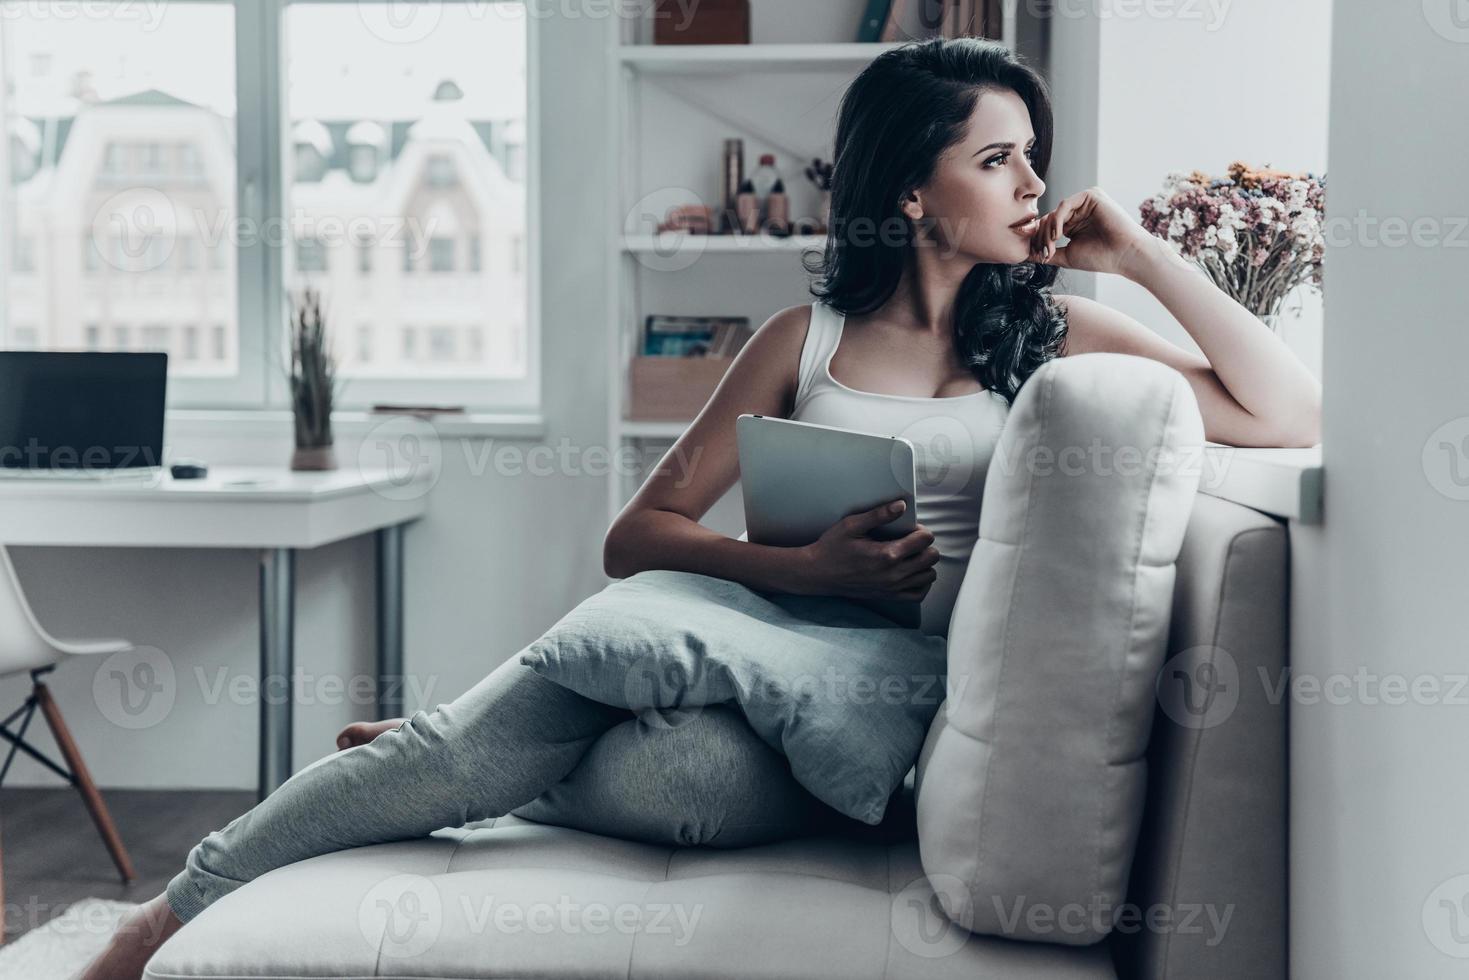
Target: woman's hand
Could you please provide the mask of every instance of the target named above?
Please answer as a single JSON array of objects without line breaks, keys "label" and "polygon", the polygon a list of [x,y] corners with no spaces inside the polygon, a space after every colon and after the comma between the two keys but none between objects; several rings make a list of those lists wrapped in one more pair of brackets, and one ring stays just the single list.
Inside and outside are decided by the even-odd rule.
[{"label": "woman's hand", "polygon": [[900,539],[880,540],[869,536],[870,531],[893,520],[903,512],[906,502],[900,498],[867,511],[848,515],[834,524],[815,542],[800,549],[806,570],[805,583],[810,594],[831,595],[862,599],[922,599],[938,576],[933,566],[939,559],[932,532],[921,524]]},{"label": "woman's hand", "polygon": [[[1041,216],[1037,230],[1031,240],[1031,261],[1072,269],[1130,276],[1131,271],[1160,241],[1152,236],[1103,190],[1094,187],[1063,199],[1051,212]],[[1064,235],[1070,239],[1066,246],[1057,246],[1055,242]]]}]

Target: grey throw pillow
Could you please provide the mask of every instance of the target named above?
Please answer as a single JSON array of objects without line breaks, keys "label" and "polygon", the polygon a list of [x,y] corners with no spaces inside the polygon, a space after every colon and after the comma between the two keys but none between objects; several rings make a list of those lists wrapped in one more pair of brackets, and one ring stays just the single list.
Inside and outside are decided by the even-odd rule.
[{"label": "grey throw pillow", "polygon": [[873,826],[882,822],[887,802],[913,764],[944,694],[945,638],[896,625],[878,613],[843,598],[763,594],[728,580],[682,571],[652,570],[613,583],[578,605],[521,653],[520,661],[559,684],[595,700],[641,712],[654,708],[692,712],[717,703],[735,706],[762,741],[786,756],[795,779],[819,800],[848,817]]}]

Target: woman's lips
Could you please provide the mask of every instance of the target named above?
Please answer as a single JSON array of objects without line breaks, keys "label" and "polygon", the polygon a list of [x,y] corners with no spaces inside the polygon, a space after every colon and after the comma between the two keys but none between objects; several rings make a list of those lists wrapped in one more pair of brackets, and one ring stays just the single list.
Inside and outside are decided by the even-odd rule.
[{"label": "woman's lips", "polygon": [[1012,230],[1018,234],[1028,236],[1034,234],[1038,228],[1039,218],[1034,216],[1022,223],[1010,226]]}]

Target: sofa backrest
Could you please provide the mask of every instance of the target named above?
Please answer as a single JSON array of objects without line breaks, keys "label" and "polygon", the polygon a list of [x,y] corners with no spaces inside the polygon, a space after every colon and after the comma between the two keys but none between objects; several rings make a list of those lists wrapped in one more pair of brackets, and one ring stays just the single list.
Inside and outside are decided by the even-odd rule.
[{"label": "sofa backrest", "polygon": [[1178,561],[1167,661],[1159,676],[1158,695],[1149,749],[1147,805],[1129,885],[1126,913],[1109,939],[1120,980],[1182,980],[1223,977],[1282,980],[1287,976],[1287,705],[1289,542],[1285,523],[1243,506],[1202,494],[1198,495]]}]

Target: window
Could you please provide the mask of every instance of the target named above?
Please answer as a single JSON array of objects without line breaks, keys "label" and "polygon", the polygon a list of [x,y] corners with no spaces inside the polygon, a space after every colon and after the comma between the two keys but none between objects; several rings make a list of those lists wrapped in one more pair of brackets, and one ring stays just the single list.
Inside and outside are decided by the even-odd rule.
[{"label": "window", "polygon": [[451,188],[457,185],[458,181],[453,160],[447,156],[439,154],[428,157],[425,175],[425,182],[427,186],[440,189]]},{"label": "window", "polygon": [[296,270],[301,273],[318,272],[327,272],[326,246],[322,241],[314,239],[297,239],[296,244]]},{"label": "window", "polygon": [[448,327],[433,327],[429,329],[428,338],[429,356],[431,360],[438,362],[449,362],[455,359],[457,352],[457,342],[455,329]]},{"label": "window", "polygon": [[454,272],[454,242],[452,238],[434,237],[429,240],[429,267],[431,272]]},{"label": "window", "polygon": [[169,328],[159,325],[149,325],[142,328],[142,345],[144,350],[151,351],[167,351],[169,347]]},{"label": "window", "polygon": [[[343,229],[341,240],[328,243],[357,253],[323,274],[297,270],[288,279],[288,289],[310,280],[321,288],[333,323],[340,325],[344,395],[356,404],[395,400],[440,400],[485,406],[493,399],[509,406],[529,404],[535,387],[522,326],[529,318],[528,283],[517,282],[510,264],[511,240],[526,235],[529,199],[524,175],[508,173],[502,157],[507,140],[525,142],[528,31],[533,27],[519,2],[433,4],[435,29],[407,44],[357,9],[372,2],[303,2],[286,6],[283,48],[287,53],[284,132],[330,148],[322,173],[287,183],[285,210],[307,230]],[[484,331],[478,346],[472,348],[463,325],[477,322]]]},{"label": "window", "polygon": [[19,274],[28,274],[35,272],[34,241],[30,236],[18,235],[13,240],[12,271]]},{"label": "window", "polygon": [[[6,120],[27,119],[43,137],[37,149],[38,170],[15,181],[13,192],[0,199],[0,228],[12,230],[18,245],[0,274],[1,321],[30,326],[40,349],[163,350],[188,342],[184,326],[204,314],[226,326],[224,353],[204,377],[197,358],[170,357],[170,400],[176,404],[263,404],[265,364],[252,365],[258,387],[249,391],[240,370],[236,333],[243,294],[259,304],[259,290],[199,288],[200,249],[210,242],[211,261],[224,261],[236,247],[236,41],[234,4],[178,0],[163,18],[145,17],[134,3],[91,4],[81,17],[71,4],[7,4],[2,14],[6,57],[0,57],[0,91],[6,92]],[[23,69],[41,56],[52,59],[51,71],[31,76]],[[77,214],[81,220],[58,225],[56,215]],[[118,323],[115,315],[147,319]]]},{"label": "window", "polygon": [[199,241],[192,237],[183,237],[178,240],[178,254],[179,270],[183,272],[196,272],[198,267],[198,261]]},{"label": "window", "polygon": [[[541,26],[518,0],[434,3],[434,30],[408,44],[394,31],[396,0],[281,0],[281,17],[267,17],[240,0],[173,0],[165,18],[142,17],[137,4],[97,3],[78,17],[67,0],[4,4],[0,89],[10,184],[0,196],[0,232],[7,247],[0,268],[0,343],[13,343],[22,324],[42,347],[169,351],[171,406],[287,408],[289,395],[279,380],[288,297],[303,284],[320,288],[340,356],[344,409],[382,401],[464,403],[480,410],[515,411],[536,405],[538,344],[526,336],[531,284],[514,278],[510,242],[526,236],[535,169],[517,165],[529,149],[527,49]],[[77,225],[56,225],[59,213],[84,216]],[[483,335],[473,342],[464,324],[473,322]]]}]

